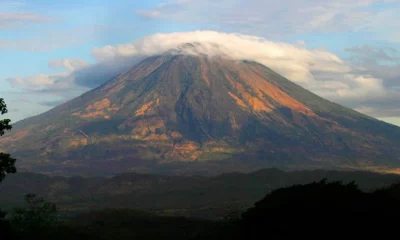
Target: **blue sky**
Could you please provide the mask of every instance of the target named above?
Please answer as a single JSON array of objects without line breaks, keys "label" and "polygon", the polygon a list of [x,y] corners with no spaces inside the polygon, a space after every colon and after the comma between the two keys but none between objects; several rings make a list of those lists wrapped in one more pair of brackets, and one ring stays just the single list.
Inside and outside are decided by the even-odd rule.
[{"label": "blue sky", "polygon": [[[0,97],[5,98],[10,110],[8,117],[15,121],[34,115],[49,109],[55,104],[67,100],[80,94],[89,89],[87,85],[72,84],[76,71],[84,71],[88,68],[92,69],[103,64],[106,46],[119,46],[123,44],[130,44],[136,40],[159,33],[167,34],[161,44],[170,41],[168,33],[177,32],[190,32],[198,30],[210,30],[222,33],[235,33],[256,36],[275,43],[285,43],[312,51],[321,49],[338,57],[347,70],[325,72],[309,67],[311,83],[304,84],[304,79],[293,79],[318,94],[368,114],[400,125],[400,108],[397,103],[400,98],[400,16],[400,2],[393,0],[338,0],[334,1],[316,0],[233,0],[205,1],[185,0],[153,0],[139,1],[117,0],[110,1],[102,0],[79,1],[75,0],[45,0],[23,1],[0,0]],[[337,94],[333,95],[325,91],[327,83]],[[281,71],[288,76],[299,76],[299,73]],[[138,44],[133,44],[134,48],[140,48]],[[340,85],[342,89],[333,89]]]}]

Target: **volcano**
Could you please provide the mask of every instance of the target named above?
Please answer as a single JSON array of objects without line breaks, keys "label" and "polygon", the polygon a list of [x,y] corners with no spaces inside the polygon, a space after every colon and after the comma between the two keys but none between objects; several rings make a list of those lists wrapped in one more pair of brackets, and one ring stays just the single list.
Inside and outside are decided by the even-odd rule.
[{"label": "volcano", "polygon": [[271,166],[296,169],[312,168],[392,169],[400,166],[400,128],[377,120],[324,99],[304,89],[265,66],[255,62],[230,60],[222,56],[209,56],[196,52],[196,44],[188,44],[184,47],[194,50],[189,54],[176,50],[161,55],[147,58],[126,72],[96,88],[43,114],[16,123],[12,132],[0,139],[0,150],[7,151],[18,159],[19,169],[47,172],[85,172],[110,173],[128,171],[163,171],[169,173],[218,173],[228,171],[244,171]]}]

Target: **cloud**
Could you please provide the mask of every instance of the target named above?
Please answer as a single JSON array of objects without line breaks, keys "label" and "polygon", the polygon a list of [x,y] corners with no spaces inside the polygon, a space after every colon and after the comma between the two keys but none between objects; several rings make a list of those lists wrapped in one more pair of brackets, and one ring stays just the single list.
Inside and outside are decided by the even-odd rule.
[{"label": "cloud", "polygon": [[33,32],[29,32],[27,37],[20,38],[14,37],[0,38],[0,50],[10,50],[22,52],[50,52],[67,47],[70,48],[85,43],[102,39],[106,35],[112,35],[115,37],[127,33],[125,29],[111,27],[109,26],[85,26],[83,27],[75,27],[64,29],[59,28],[55,29],[51,28]]},{"label": "cloud", "polygon": [[54,19],[50,17],[31,12],[11,12],[1,13],[0,11],[0,29],[10,28],[20,26],[25,26],[28,24],[51,23],[55,20]]},{"label": "cloud", "polygon": [[49,67],[53,69],[55,69],[62,68],[67,70],[70,71],[78,70],[88,66],[89,65],[86,60],[80,59],[51,59],[49,62]]},{"label": "cloud", "polygon": [[[91,55],[96,59],[97,63],[90,65],[83,61],[75,59],[52,60],[50,66],[63,67],[70,71],[49,76],[41,75],[30,77],[9,79],[13,86],[38,90],[45,92],[63,91],[68,92],[72,89],[77,91],[96,87],[130,68],[145,57],[162,54],[168,51],[183,54],[205,54],[211,57],[218,55],[235,60],[251,60],[266,65],[284,76],[306,88],[324,97],[350,107],[363,109],[380,107],[374,103],[387,103],[387,114],[391,115],[395,108],[394,104],[400,100],[399,93],[396,89],[387,87],[386,80],[364,70],[362,65],[358,67],[345,61],[329,51],[322,49],[307,49],[304,44],[292,44],[270,41],[264,38],[253,36],[231,33],[225,33],[210,31],[196,31],[192,32],[180,32],[165,34],[156,34],[125,44],[107,46],[94,48]],[[378,51],[371,51],[383,58],[389,58]],[[185,43],[200,43],[192,47]],[[354,47],[353,52],[364,51]],[[70,98],[71,94],[65,96]],[[381,111],[379,115],[384,115]]]},{"label": "cloud", "polygon": [[[279,35],[283,35],[308,32],[333,32],[351,30],[359,30],[372,28],[379,29],[383,23],[388,23],[385,17],[391,17],[392,20],[394,15],[388,10],[374,7],[375,4],[388,5],[397,10],[396,0],[354,0],[350,1],[346,0],[325,1],[317,0],[282,0],[278,1],[270,0],[254,0],[250,1],[240,0],[222,0],[216,1],[212,0],[190,1],[169,0],[150,9],[141,9],[136,11],[136,15],[146,18],[164,20],[169,20],[182,21],[194,23],[203,23],[216,25],[236,31],[247,33],[267,32],[268,36]],[[375,19],[384,21],[379,21],[378,28]],[[383,9],[385,14],[382,14]]]},{"label": "cloud", "polygon": [[26,10],[28,5],[26,2],[16,1],[0,0],[0,30],[18,28],[30,26],[37,24],[47,24],[55,22],[55,18],[35,12],[30,10]]},{"label": "cloud", "polygon": [[79,85],[75,84],[75,76],[77,72],[81,69],[88,68],[90,65],[85,61],[81,59],[53,59],[49,61],[49,67],[57,69],[58,68],[64,69],[65,71],[52,74],[40,74],[28,76],[19,76],[7,78],[6,80],[10,85],[21,93],[20,90],[24,93],[36,93],[53,95],[63,97],[74,97],[76,92],[81,92],[84,90],[88,90]]},{"label": "cloud", "polygon": [[157,18],[161,17],[161,12],[157,10],[137,10],[136,13],[141,16],[147,18]]},{"label": "cloud", "polygon": [[[50,52],[59,49],[67,47],[72,47],[84,43],[88,40],[85,35],[81,35],[77,32],[72,31],[68,31],[68,33],[55,30],[51,32],[39,32],[32,36],[25,38],[0,38],[0,50],[14,51],[23,52]],[[77,35],[71,35],[75,33]]]},{"label": "cloud", "polygon": [[27,5],[26,2],[9,0],[1,0],[0,3],[0,7],[5,11],[12,11],[16,9],[18,9]]},{"label": "cloud", "polygon": [[0,95],[5,99],[9,109],[7,116],[9,118],[14,122],[29,117],[34,116],[43,112],[51,108],[50,106],[46,106],[46,101],[54,101],[58,99],[63,98],[61,93],[56,94],[52,93],[46,94],[36,91],[30,91],[20,90],[18,91],[13,91],[1,92]]},{"label": "cloud", "polygon": [[385,80],[384,83],[385,86],[396,90],[400,90],[400,52],[396,49],[388,47],[374,47],[369,45],[365,45],[360,47],[353,47],[346,50],[351,54],[350,61],[359,66],[358,71],[361,74],[368,74]]},{"label": "cloud", "polygon": [[[209,56],[216,55],[224,55],[232,59],[245,59],[254,60],[265,64],[298,81],[307,81],[312,79],[311,71],[346,72],[351,70],[340,58],[333,54],[324,50],[318,49],[310,50],[290,44],[278,42],[273,42],[259,37],[237,34],[223,33],[211,31],[195,31],[184,33],[156,34],[133,42],[134,43],[114,46],[105,46],[101,48],[95,48],[92,53],[95,58],[101,61],[111,61],[118,58],[132,56],[137,56],[141,57],[146,56],[157,55],[186,43],[200,42],[202,44],[196,49]],[[188,49],[182,51],[189,53]]]},{"label": "cloud", "polygon": [[400,117],[384,117],[380,118],[377,119],[381,119],[379,120],[384,121],[388,123],[390,123],[394,125],[400,126]]},{"label": "cloud", "polygon": [[120,74],[126,71],[141,61],[145,57],[137,56],[125,57],[119,56],[112,59],[106,60],[76,71],[71,75],[74,79],[74,83],[80,86],[90,88],[94,88],[116,77]]},{"label": "cloud", "polygon": [[14,106],[14,110],[17,106],[20,111],[9,111],[9,117],[14,121],[21,120],[44,112],[57,105],[69,100],[82,94],[90,89],[75,84],[74,79],[71,73],[64,72],[50,75],[42,74],[38,74],[33,76],[21,77],[14,77],[6,79],[15,90],[13,91],[8,91],[0,93],[7,101],[11,107]]},{"label": "cloud", "polygon": [[368,45],[362,45],[364,46],[359,46],[348,48],[347,47],[346,51],[353,54],[353,60],[358,61],[359,61],[359,63],[373,62],[384,61],[396,62],[400,62],[400,57],[395,55],[399,54],[399,52],[397,49],[390,47],[375,47]]},{"label": "cloud", "polygon": [[365,106],[361,107],[355,108],[355,110],[368,115],[372,115],[378,118],[391,118],[396,117],[400,119],[400,107],[393,107],[393,106],[390,108],[385,107],[381,108],[375,107],[366,107]]},{"label": "cloud", "polygon": [[63,99],[61,100],[47,100],[39,102],[39,104],[45,106],[50,107],[54,107],[59,105],[65,102],[65,100]]},{"label": "cloud", "polygon": [[137,51],[135,47],[131,44],[119,44],[121,45],[113,46],[109,45],[99,48],[100,47],[95,47],[92,52],[92,56],[96,58],[96,60],[101,61],[105,61],[120,57],[126,57],[134,55],[137,55]]},{"label": "cloud", "polygon": [[54,75],[56,76],[54,76],[43,74],[39,74],[37,75],[25,77],[19,77],[19,76],[11,78],[6,79],[13,87],[25,89],[34,89],[43,88],[54,84],[56,79],[61,76]]},{"label": "cloud", "polygon": [[395,33],[393,37],[393,41],[396,42],[400,42],[400,33]]},{"label": "cloud", "polygon": [[168,14],[175,13],[176,13],[181,10],[183,10],[185,6],[190,4],[194,2],[191,0],[168,0],[170,1],[163,2],[158,4],[155,8],[148,10],[137,10],[136,13],[138,15],[147,18],[163,18],[167,17],[166,14],[168,10]]},{"label": "cloud", "polygon": [[337,92],[340,97],[344,97],[356,101],[361,99],[365,99],[378,98],[385,97],[387,93],[387,89],[383,85],[383,80],[379,79],[369,76],[357,76],[349,75],[349,78],[354,81],[355,87],[351,88],[346,87],[338,90]]},{"label": "cloud", "polygon": [[[380,97],[386,96],[388,89],[385,88],[382,80],[367,74],[357,75],[354,68],[334,54],[322,49],[308,49],[303,45],[295,45],[279,42],[269,41],[263,38],[253,36],[229,33],[223,33],[211,31],[195,31],[195,32],[160,34],[153,35],[133,42],[134,43],[114,46],[106,46],[94,49],[92,55],[100,61],[109,62],[128,57],[142,57],[160,54],[171,49],[187,54],[207,54],[208,56],[221,55],[234,60],[252,60],[263,64],[273,69],[286,77],[307,88],[330,99],[343,101],[348,100],[354,101],[361,98]],[[183,44],[197,42],[202,43],[194,49],[181,47]]]}]

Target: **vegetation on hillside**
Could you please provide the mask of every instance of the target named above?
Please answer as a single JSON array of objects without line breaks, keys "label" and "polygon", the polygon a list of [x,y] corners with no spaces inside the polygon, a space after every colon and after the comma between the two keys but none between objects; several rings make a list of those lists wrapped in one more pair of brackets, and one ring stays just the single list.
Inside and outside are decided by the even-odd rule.
[{"label": "vegetation on hillside", "polygon": [[[7,153],[0,152],[0,182],[2,182],[6,176],[7,174],[11,174],[16,172],[15,163],[16,159],[11,158],[10,154],[5,154]],[[2,119],[4,120],[0,120],[0,137],[4,135],[6,130],[7,131],[11,130],[12,126],[10,124],[11,120],[9,119]],[[7,107],[4,101],[4,99],[0,98],[0,115],[6,114],[8,112]]]},{"label": "vegetation on hillside", "polygon": [[386,190],[381,190],[368,193],[362,192],[355,183],[344,184],[340,182],[328,182],[322,181],[304,185],[297,185],[276,190],[269,194],[252,208],[246,211],[242,216],[240,225],[242,233],[246,235],[246,239],[282,238],[289,239],[301,237],[316,239],[351,237],[355,239],[370,237],[378,237],[383,239],[395,233],[396,226],[400,220],[400,201],[390,196]]},{"label": "vegetation on hillside", "polygon": [[342,180],[345,184],[355,180],[362,190],[369,192],[392,184],[400,181],[400,175],[386,175],[364,172],[346,172],[317,170],[311,171],[286,172],[276,169],[265,169],[248,174],[236,173],[225,174],[213,177],[149,175],[147,174],[127,173],[108,178],[102,177],[52,177],[40,174],[26,173],[18,173],[8,177],[0,186],[0,206],[9,209],[22,205],[25,193],[33,193],[57,204],[60,213],[79,212],[105,208],[129,208],[140,209],[161,215],[172,216],[182,216],[211,219],[232,218],[235,211],[248,208],[256,201],[272,191],[272,190],[297,184],[305,184],[325,178],[332,182]]},{"label": "vegetation on hillside", "polygon": [[[7,175],[10,174],[16,173],[16,169],[15,165],[16,159],[12,158],[11,158],[10,154],[4,153],[0,151],[0,183],[4,180]],[[4,221],[4,219],[6,215],[7,214],[0,209],[0,238],[5,237],[8,235],[8,223]],[[7,131],[11,130],[12,126],[10,124],[11,120],[9,119],[2,119],[4,120],[0,120],[0,137],[4,135],[6,130]],[[3,98],[0,98],[0,115],[4,115],[8,112],[7,107]]]},{"label": "vegetation on hillside", "polygon": [[[355,183],[328,182],[324,180],[307,184],[277,189],[268,194],[238,217],[221,220],[199,220],[180,217],[163,217],[140,211],[125,209],[114,209],[94,211],[58,221],[52,218],[52,205],[31,195],[26,208],[22,211],[15,212],[19,217],[11,217],[8,233],[11,238],[17,236],[21,239],[31,239],[38,236],[42,239],[100,239],[104,240],[147,239],[201,240],[226,239],[234,240],[255,239],[289,239],[298,238],[313,239],[352,238],[357,239],[375,237],[382,239],[395,235],[400,218],[400,185],[397,184],[368,193],[361,191]],[[33,198],[40,205],[29,203]],[[18,226],[12,223],[21,218],[25,221],[18,221]]]}]

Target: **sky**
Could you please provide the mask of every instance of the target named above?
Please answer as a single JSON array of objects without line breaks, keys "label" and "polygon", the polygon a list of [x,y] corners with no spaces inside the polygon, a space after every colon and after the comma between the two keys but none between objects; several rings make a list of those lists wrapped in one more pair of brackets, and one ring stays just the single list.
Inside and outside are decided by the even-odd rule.
[{"label": "sky", "polygon": [[120,0],[82,0],[38,0],[22,1],[0,0],[0,98],[4,98],[10,112],[5,116],[14,122],[40,113],[98,86],[148,56],[161,53],[187,42],[204,42],[202,51],[208,54],[222,53],[232,58],[254,60],[264,64],[305,88],[325,98],[377,118],[400,126],[400,8],[400,0],[279,0],[148,0],[144,1]]}]

